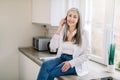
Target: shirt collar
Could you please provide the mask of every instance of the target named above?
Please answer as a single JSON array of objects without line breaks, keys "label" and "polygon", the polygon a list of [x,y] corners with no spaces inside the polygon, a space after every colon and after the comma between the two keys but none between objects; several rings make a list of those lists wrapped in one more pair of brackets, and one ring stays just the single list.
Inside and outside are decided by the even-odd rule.
[{"label": "shirt collar", "polygon": [[[72,33],[73,36],[76,34],[77,30],[75,29]],[[70,33],[68,30],[67,35]]]}]

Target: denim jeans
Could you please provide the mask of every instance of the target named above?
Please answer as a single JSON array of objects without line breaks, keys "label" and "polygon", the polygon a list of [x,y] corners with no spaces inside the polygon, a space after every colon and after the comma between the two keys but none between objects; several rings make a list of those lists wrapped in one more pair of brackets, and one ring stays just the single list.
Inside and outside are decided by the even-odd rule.
[{"label": "denim jeans", "polygon": [[55,77],[67,75],[76,74],[75,67],[69,69],[65,72],[62,72],[61,69],[63,65],[63,63],[62,62],[71,60],[72,59],[72,55],[63,54],[58,58],[53,59],[43,62],[43,63],[41,67],[40,72],[39,72],[37,80],[54,80]]}]

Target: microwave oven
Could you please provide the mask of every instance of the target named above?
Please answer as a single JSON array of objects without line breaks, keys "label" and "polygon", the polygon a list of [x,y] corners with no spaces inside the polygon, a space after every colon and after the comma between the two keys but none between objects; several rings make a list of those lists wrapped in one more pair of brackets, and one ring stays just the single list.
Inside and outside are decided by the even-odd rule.
[{"label": "microwave oven", "polygon": [[48,43],[50,42],[50,38],[44,37],[33,37],[33,48],[37,49],[39,51],[44,51],[48,50]]}]

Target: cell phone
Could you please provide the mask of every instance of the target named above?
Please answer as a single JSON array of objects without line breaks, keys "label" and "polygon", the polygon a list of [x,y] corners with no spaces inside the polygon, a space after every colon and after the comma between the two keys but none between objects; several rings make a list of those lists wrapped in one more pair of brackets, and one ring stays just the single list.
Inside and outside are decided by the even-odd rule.
[{"label": "cell phone", "polygon": [[66,23],[64,23],[66,26],[67,22],[67,15],[65,18]]},{"label": "cell phone", "polygon": [[67,20],[67,15],[65,18],[66,22]]}]

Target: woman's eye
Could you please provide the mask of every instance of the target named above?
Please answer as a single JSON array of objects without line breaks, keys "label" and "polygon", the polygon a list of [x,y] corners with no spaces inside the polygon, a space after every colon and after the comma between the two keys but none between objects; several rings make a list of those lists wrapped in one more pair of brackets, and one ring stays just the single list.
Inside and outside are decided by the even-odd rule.
[{"label": "woman's eye", "polygon": [[69,15],[69,17],[72,17],[72,15]]},{"label": "woman's eye", "polygon": [[75,15],[69,14],[68,17],[70,17],[71,19],[71,17],[75,19],[77,18],[77,15]]},{"label": "woman's eye", "polygon": [[77,18],[77,16],[74,16],[74,18]]}]

